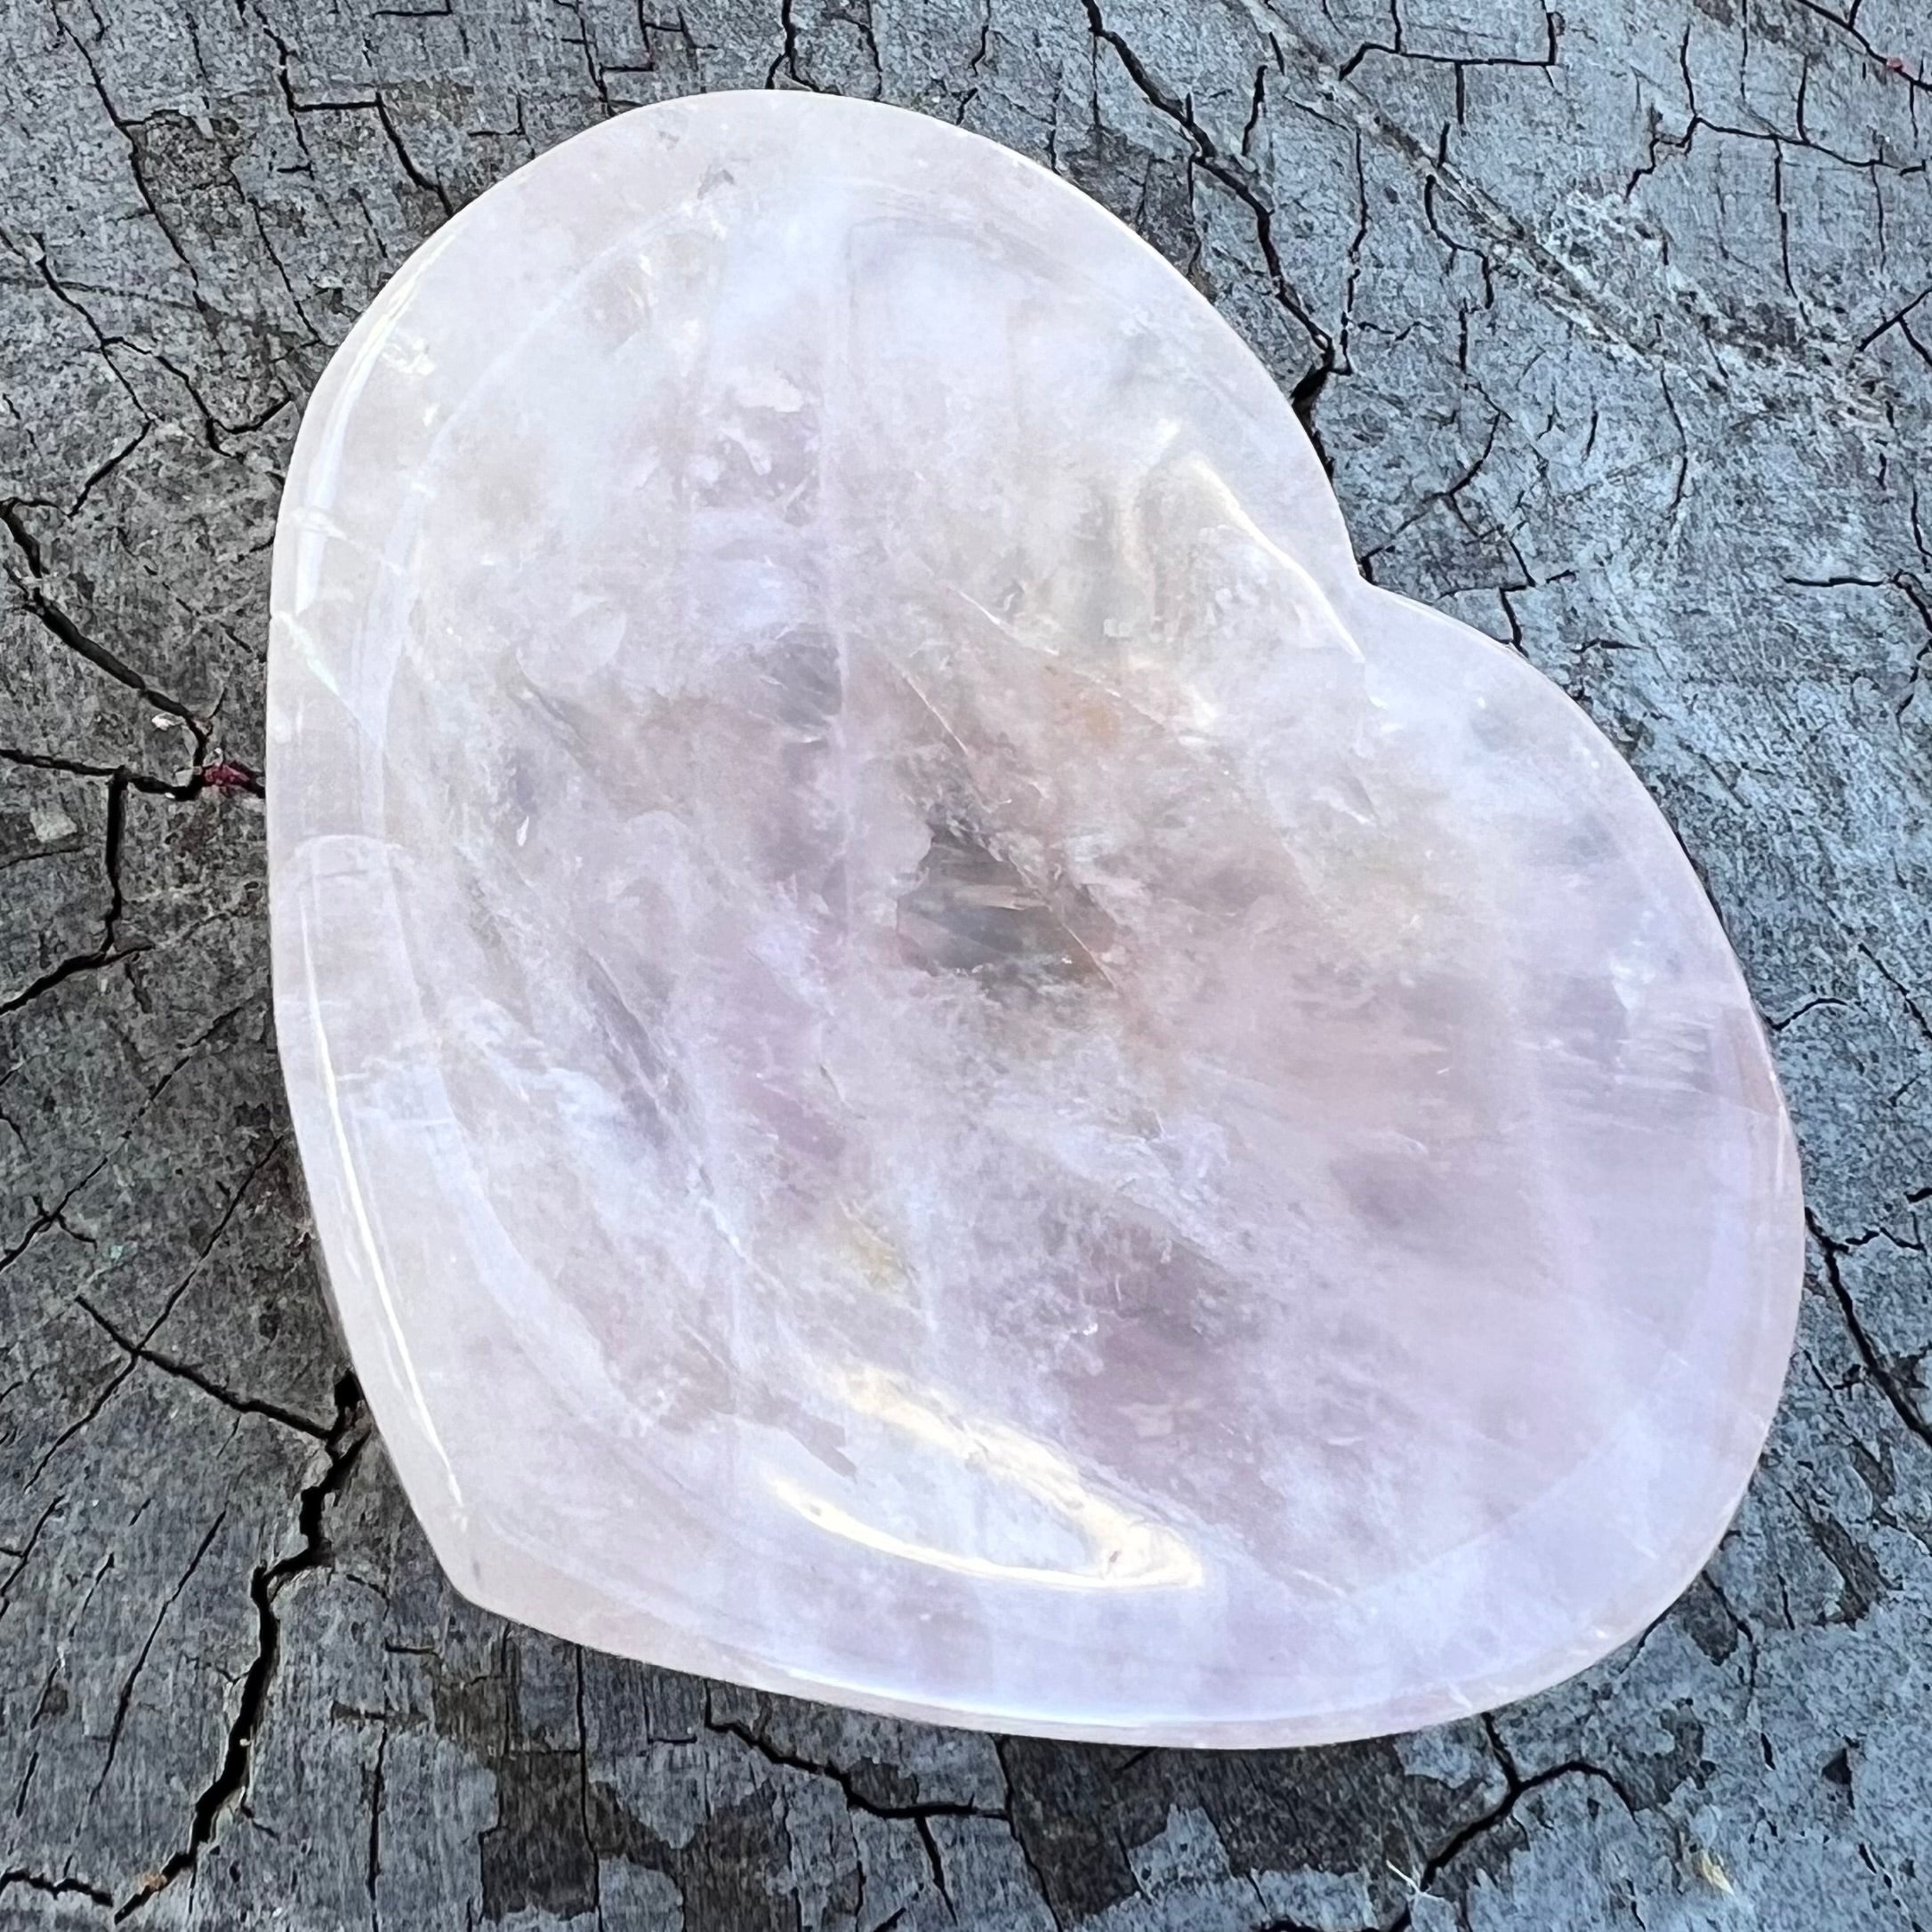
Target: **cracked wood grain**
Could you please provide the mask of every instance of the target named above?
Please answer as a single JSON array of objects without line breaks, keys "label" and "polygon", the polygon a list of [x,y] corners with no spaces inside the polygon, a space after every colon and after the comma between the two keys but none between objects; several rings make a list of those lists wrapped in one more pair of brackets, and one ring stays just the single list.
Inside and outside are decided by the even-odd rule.
[{"label": "cracked wood grain", "polygon": [[[1932,31],[1907,0],[1619,0],[1561,12],[1525,0],[603,0],[16,1],[0,12],[0,1928],[740,1928],[1539,1932],[1549,1927],[1932,1927]],[[400,1501],[325,1314],[269,1039],[259,793],[266,581],[274,505],[302,401],[359,310],[426,234],[522,160],[614,111],[699,88],[771,85],[874,96],[958,121],[1053,166],[1140,229],[1245,334],[1314,435],[1374,579],[1489,629],[1572,691],[1637,765],[1710,885],[1770,1023],[1807,1161],[1814,1268],[1791,1380],[1763,1469],[1707,1574],[1637,1643],[1541,1698],[1418,1737],[1316,1751],[1220,1756],[1003,1741],[863,1718],[646,1670],[504,1626],[452,1595]]]}]

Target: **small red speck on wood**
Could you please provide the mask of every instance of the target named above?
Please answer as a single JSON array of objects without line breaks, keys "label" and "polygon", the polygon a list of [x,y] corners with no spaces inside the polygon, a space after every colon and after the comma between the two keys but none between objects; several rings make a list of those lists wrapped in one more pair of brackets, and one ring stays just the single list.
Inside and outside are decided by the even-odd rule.
[{"label": "small red speck on wood", "polygon": [[238,792],[260,793],[260,780],[256,774],[238,762],[222,760],[203,767],[199,774],[203,785],[221,793]]}]

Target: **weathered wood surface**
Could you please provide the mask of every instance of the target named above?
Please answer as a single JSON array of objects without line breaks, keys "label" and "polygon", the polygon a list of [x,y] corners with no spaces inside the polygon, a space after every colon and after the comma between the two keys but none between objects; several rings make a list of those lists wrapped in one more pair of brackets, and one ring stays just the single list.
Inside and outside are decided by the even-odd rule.
[{"label": "weathered wood surface", "polygon": [[[377,1927],[995,1928],[1932,1927],[1932,956],[1927,801],[1932,717],[1932,27],[1911,1],[1635,0],[0,0],[0,1926]],[[632,1667],[503,1625],[452,1597],[407,1516],[324,1314],[269,1037],[260,809],[231,766],[260,768],[267,558],[278,480],[305,394],[360,307],[438,221],[534,152],[611,111],[692,89],[770,84],[880,94],[974,127],[1060,168],[1186,267],[1267,360],[1316,433],[1373,576],[1507,637],[1586,704],[1659,796],[1711,883],[1772,1025],[1807,1159],[1814,1239],[1799,1352],[1767,1463],[1711,1572],[1648,1635],[1575,1683],[1482,1722],[1351,1749],[1228,1758],[1044,1746],[848,1718]]]}]

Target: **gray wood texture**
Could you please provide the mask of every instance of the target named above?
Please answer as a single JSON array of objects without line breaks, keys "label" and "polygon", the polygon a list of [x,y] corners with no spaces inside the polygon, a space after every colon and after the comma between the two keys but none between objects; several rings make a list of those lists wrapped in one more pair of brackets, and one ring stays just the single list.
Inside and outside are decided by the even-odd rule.
[{"label": "gray wood texture", "polygon": [[[1927,811],[1932,716],[1932,26],[1914,0],[0,0],[0,1927],[813,1928],[1491,1928],[1932,1927],[1932,884]],[[1120,213],[1198,282],[1266,360],[1316,436],[1371,574],[1504,637],[1578,696],[1637,765],[1703,869],[1769,1019],[1807,1156],[1813,1246],[1799,1351],[1765,1466],[1711,1570],[1644,1638],[1562,1688],[1478,1722],[1348,1749],[1225,1757],[1040,1745],[843,1716],[583,1654],[469,1608],[443,1582],[387,1469],[323,1307],[269,1031],[259,770],[269,549],[279,479],[306,393],[358,312],[425,234],[532,153],[622,108],[698,89],[774,85],[877,95],[954,119],[1048,163]]]}]

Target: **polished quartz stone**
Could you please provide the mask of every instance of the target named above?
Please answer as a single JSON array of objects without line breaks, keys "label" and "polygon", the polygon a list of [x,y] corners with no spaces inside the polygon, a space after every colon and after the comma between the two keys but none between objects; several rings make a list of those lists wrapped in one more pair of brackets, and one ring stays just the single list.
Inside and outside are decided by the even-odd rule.
[{"label": "polished quartz stone", "polygon": [[1795,1320],[1802,1228],[1793,1147],[1751,998],[1690,865],[1634,776],[1568,699],[1517,655],[1361,580],[1332,493],[1284,397],[1200,295],[1078,191],[986,141],[895,109],[785,93],[719,96],[632,113],[561,146],[461,213],[397,275],[334,359],[302,429],[276,543],[269,788],[278,1030],[333,1294],[390,1453],[453,1582],[482,1604],[579,1641],[694,1671],[874,1710],[1046,1735],[1226,1746],[1336,1739],[1426,1725],[1549,1685],[1641,1629],[1698,1571],[1742,1494],[1776,1400]]}]

